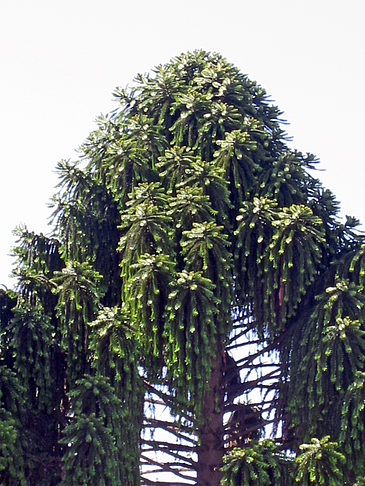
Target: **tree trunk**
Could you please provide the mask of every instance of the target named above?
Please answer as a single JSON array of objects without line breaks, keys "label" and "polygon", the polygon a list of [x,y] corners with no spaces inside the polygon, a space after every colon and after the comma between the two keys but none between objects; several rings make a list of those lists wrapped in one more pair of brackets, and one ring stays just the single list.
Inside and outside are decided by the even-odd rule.
[{"label": "tree trunk", "polygon": [[222,381],[223,352],[223,347],[221,344],[218,349],[222,349],[213,360],[211,373],[209,381],[209,388],[205,394],[203,408],[203,422],[199,430],[200,445],[198,451],[197,486],[220,486],[222,475],[220,471],[224,450],[223,407],[224,392]]}]

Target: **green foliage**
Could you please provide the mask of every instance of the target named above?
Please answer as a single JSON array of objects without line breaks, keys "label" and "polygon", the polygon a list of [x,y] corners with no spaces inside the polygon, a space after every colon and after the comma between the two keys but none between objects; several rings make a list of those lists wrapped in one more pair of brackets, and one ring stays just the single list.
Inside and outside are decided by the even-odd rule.
[{"label": "green foliage", "polygon": [[63,458],[64,464],[64,469],[63,478],[60,485],[65,486],[77,486],[81,485],[86,486],[93,484],[97,486],[116,486],[120,484],[120,480],[118,476],[117,465],[112,430],[104,425],[101,418],[96,417],[94,413],[85,415],[81,414],[65,429],[64,436],[61,442],[67,447]]},{"label": "green foliage", "polygon": [[248,294],[253,306],[257,329],[267,328],[273,333],[282,329],[288,319],[294,315],[298,305],[319,269],[321,255],[320,246],[324,241],[324,234],[321,228],[321,220],[313,214],[309,208],[303,205],[294,205],[282,208],[278,207],[277,202],[264,198],[254,198],[253,202],[244,202],[237,219],[239,223],[236,231],[237,239],[236,261],[242,267],[242,274],[238,277],[242,287],[242,293]]},{"label": "green foliage", "polygon": [[165,183],[168,191],[175,195],[176,188],[182,185],[191,174],[193,165],[197,160],[191,147],[182,146],[182,147],[177,146],[165,151],[164,155],[159,157],[159,161],[156,167],[161,171],[160,176]]},{"label": "green foliage", "polygon": [[341,411],[345,392],[352,384],[358,372],[364,368],[364,356],[365,344],[364,331],[362,327],[364,303],[364,296],[357,286],[344,281],[338,281],[335,287],[328,287],[324,293],[317,297],[317,303],[304,328],[293,335],[293,353],[292,364],[294,380],[289,384],[290,394],[292,398],[289,404],[294,423],[300,428],[300,424],[307,423],[306,430],[300,433],[299,437],[305,440],[309,439],[311,435],[331,433],[338,439],[341,427]]},{"label": "green foliage", "polygon": [[338,443],[329,441],[330,437],[326,436],[321,440],[313,438],[309,444],[303,444],[300,446],[301,454],[296,458],[297,468],[296,482],[303,486],[317,485],[332,486],[343,486],[344,480],[342,469],[342,465],[345,461],[345,456],[338,451]]},{"label": "green foliage", "polygon": [[[138,322],[139,326],[135,331],[136,337],[145,353],[154,363],[154,358],[161,358],[164,344],[164,319],[163,315],[168,297],[168,288],[174,273],[173,270],[174,265],[169,256],[162,254],[146,254],[140,256],[139,261],[131,266],[131,271],[132,275],[126,286],[125,295],[125,306],[130,315],[131,322]],[[159,363],[160,359],[156,361],[157,368]]]},{"label": "green foliage", "polygon": [[74,262],[67,262],[66,267],[60,272],[55,273],[54,281],[57,286],[55,290],[59,298],[57,306],[57,310],[59,318],[62,324],[63,336],[63,345],[67,352],[69,380],[72,382],[89,370],[90,366],[89,339],[89,324],[95,317],[100,297],[100,291],[97,286],[102,277],[86,262],[80,263],[76,261]]},{"label": "green foliage", "polygon": [[102,308],[99,312],[96,319],[90,324],[93,329],[93,338],[92,345],[94,352],[94,358],[93,367],[101,374],[109,378],[113,387],[117,390],[118,397],[123,401],[129,399],[129,395],[138,387],[139,382],[138,363],[138,350],[134,338],[134,332],[130,326],[130,322],[127,318],[127,314],[119,308]]},{"label": "green foliage", "polygon": [[270,440],[262,440],[261,442],[250,444],[243,449],[235,448],[227,455],[224,458],[224,465],[222,469],[224,476],[223,485],[228,486],[288,486],[294,483],[291,478],[292,466],[292,460],[279,450],[274,442]]},{"label": "green foliage", "polygon": [[143,192],[142,198],[142,191],[138,191],[131,194],[131,199],[127,209],[122,214],[122,223],[120,228],[124,234],[120,240],[118,248],[121,254],[122,261],[121,266],[122,270],[121,275],[126,282],[131,276],[130,266],[138,262],[139,257],[146,253],[152,254],[161,252],[169,254],[171,246],[169,234],[172,221],[171,217],[166,214],[166,199],[161,192],[161,188],[157,185],[153,185],[155,186],[148,188],[155,193],[153,197],[150,196],[149,191]]},{"label": "green foliage", "polygon": [[15,233],[18,237],[18,245],[14,250],[14,255],[17,259],[17,264],[14,273],[18,278],[19,292],[23,298],[33,304],[37,301],[41,303],[45,312],[49,315],[51,315],[58,300],[52,294],[53,286],[51,279],[56,271],[60,271],[64,266],[60,256],[60,242],[55,238],[49,238],[43,235],[37,235],[26,228],[17,228]]},{"label": "green foliage", "polygon": [[10,330],[11,321],[13,317],[13,309],[16,304],[16,294],[12,292],[0,289],[0,352],[1,358],[4,364],[11,366],[13,362],[13,350],[11,344],[11,338],[12,334]]},{"label": "green foliage", "polygon": [[229,311],[234,300],[233,289],[232,266],[232,258],[229,249],[230,244],[227,236],[223,231],[223,227],[218,225],[214,222],[205,222],[203,223],[193,223],[192,229],[188,231],[183,231],[183,237],[181,242],[182,252],[185,262],[185,267],[188,271],[193,270],[201,271],[204,276],[210,279],[215,286],[215,297],[219,299],[220,315],[218,326],[218,332],[223,335],[227,334],[230,328],[231,316]]},{"label": "green foliage", "polygon": [[28,392],[26,398],[34,409],[50,411],[52,406],[51,391],[52,387],[51,374],[51,355],[50,351],[52,338],[51,333],[52,332],[50,324],[41,306],[31,306],[25,302],[19,301],[17,306],[14,311],[14,317],[11,324],[12,338],[12,345],[15,357],[14,367],[22,378],[22,383]]},{"label": "green foliage", "polygon": [[354,380],[348,388],[344,396],[342,410],[341,430],[339,440],[340,444],[344,447],[347,459],[352,468],[363,473],[364,471],[363,454],[362,454],[365,437],[364,427],[365,389],[365,373],[358,370],[355,374]]},{"label": "green foliage", "polygon": [[[152,436],[143,438],[142,460],[158,466],[143,453],[161,449],[170,456],[164,471],[173,471],[172,459],[179,465],[181,481],[187,471],[210,471],[217,484],[224,439],[223,416],[240,405],[234,397],[260,390],[255,407],[261,424],[272,421],[274,432],[282,431],[280,450],[271,441],[249,442],[256,431],[236,430],[246,447],[228,454],[223,470],[225,485],[280,485],[293,483],[292,462],[281,450],[290,449],[292,458],[302,442],[316,436],[298,457],[297,483],[337,485],[342,457],[326,436],[330,434],[343,448],[348,468],[344,480],[351,484],[363,475],[364,417],[364,296],[365,254],[364,237],[356,232],[357,219],[348,217],[344,224],[337,221],[338,203],[313,175],[316,158],[289,148],[280,121],[281,112],[270,103],[264,90],[217,54],[197,51],[183,54],[147,75],[138,75],[131,90],[116,90],[118,106],[110,115],[98,118],[97,125],[81,148],[80,162],[59,162],[59,191],[53,201],[53,234],[49,237],[18,228],[16,275],[20,282],[16,293],[0,292],[0,375],[1,379],[0,470],[3,486],[50,486],[139,484],[140,437],[143,426],[152,429],[156,423],[180,442],[177,447]],[[143,398],[146,388],[150,393],[146,399],[166,404],[174,419],[181,418],[178,427],[156,418],[148,423]],[[214,464],[199,464],[201,453],[213,447]],[[226,369],[231,350],[239,356],[231,369]],[[19,477],[15,477],[14,457],[19,456]],[[209,435],[215,446],[201,443]],[[210,410],[215,417],[202,417],[204,410]]]},{"label": "green foliage", "polygon": [[257,143],[254,135],[258,136],[261,135],[263,139],[267,138],[262,125],[263,124],[252,118],[246,117],[242,120],[243,126],[238,130],[233,130],[226,134],[225,138],[217,141],[219,148],[214,154],[216,164],[224,170],[224,176],[226,180],[230,181],[230,186],[233,191],[232,198],[234,202],[239,205],[241,201],[250,199],[250,193],[255,190],[255,180],[260,172],[260,167],[255,161],[251,155],[251,151],[257,149]]},{"label": "green foliage", "polygon": [[206,389],[206,377],[209,377],[212,357],[217,353],[217,318],[219,301],[214,295],[215,287],[211,280],[203,276],[201,272],[188,272],[184,271],[176,274],[175,280],[171,284],[171,288],[166,309],[165,352],[165,359],[176,393],[177,401],[187,406],[192,404],[197,414],[201,412],[203,394]]},{"label": "green foliage", "polygon": [[364,486],[365,482],[365,478],[361,477],[359,477],[353,485],[354,486]]},{"label": "green foliage", "polygon": [[116,226],[120,217],[117,205],[112,194],[91,172],[87,173],[78,168],[78,165],[63,160],[57,167],[60,179],[59,187],[61,192],[55,197],[53,203],[54,207],[53,220],[56,224],[60,241],[59,250],[65,261],[91,262],[95,270],[106,277],[101,283],[101,287],[104,293],[114,300],[120,289],[118,266],[119,261],[116,255],[116,250],[120,236]]},{"label": "green foliage", "polygon": [[0,478],[1,484],[19,486],[26,486],[26,469],[29,464],[25,464],[25,458],[26,444],[22,437],[25,420],[24,390],[19,383],[16,374],[9,369],[5,365],[0,365]]},{"label": "green foliage", "polygon": [[[93,348],[95,352],[94,368],[102,375],[107,378],[112,388],[112,393],[120,402],[118,409],[109,414],[104,414],[111,422],[113,430],[117,431],[120,436],[116,442],[117,450],[117,458],[123,483],[132,486],[139,484],[139,440],[143,417],[143,390],[138,368],[140,362],[140,358],[133,332],[130,327],[125,313],[118,308],[103,308],[99,313],[96,320],[92,324],[94,331],[94,337]],[[112,397],[110,401],[118,402]],[[109,386],[109,395],[111,390]]]},{"label": "green foliage", "polygon": [[135,466],[136,459],[133,455],[133,449],[129,449],[124,437],[124,428],[127,424],[124,419],[128,411],[124,408],[124,418],[121,414],[123,403],[116,395],[107,378],[99,375],[86,377],[75,382],[76,388],[71,392],[72,404],[72,416],[69,424],[64,431],[64,436],[61,442],[67,447],[64,457],[64,477],[61,485],[91,484],[100,485],[138,484],[138,470]]},{"label": "green foliage", "polygon": [[24,470],[23,457],[24,453],[21,447],[19,450],[19,438],[20,428],[16,426],[16,421],[2,410],[0,410],[0,480],[1,484],[11,484],[15,486],[22,486],[26,485]]},{"label": "green foliage", "polygon": [[183,228],[186,229],[191,229],[194,223],[201,223],[213,220],[215,213],[211,207],[210,201],[208,196],[203,195],[201,188],[195,187],[184,186],[177,190],[176,199],[171,199],[170,206],[170,214],[176,224],[177,229]]},{"label": "green foliage", "polygon": [[[59,386],[62,379],[61,363],[54,362],[57,354],[51,322],[40,303],[32,305],[23,298],[19,297],[17,305],[11,300],[13,307],[11,311],[6,313],[2,326],[6,324],[5,330],[6,342],[6,352],[0,354],[5,357],[4,363],[10,368],[3,366],[0,378],[3,398],[3,407],[0,411],[1,419],[4,426],[4,443],[0,443],[0,447],[4,447],[4,457],[8,458],[8,470],[4,465],[3,484],[36,484],[40,486],[52,486],[59,483],[59,462],[57,440],[60,426],[57,407],[64,398],[62,387]],[[9,465],[16,464],[16,469]]]}]

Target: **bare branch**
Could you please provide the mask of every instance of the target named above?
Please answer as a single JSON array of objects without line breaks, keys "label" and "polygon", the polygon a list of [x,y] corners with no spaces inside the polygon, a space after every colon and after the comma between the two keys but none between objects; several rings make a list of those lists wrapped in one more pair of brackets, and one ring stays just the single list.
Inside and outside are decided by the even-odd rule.
[{"label": "bare branch", "polygon": [[[171,466],[169,466],[167,462],[162,465],[157,461],[156,461],[149,457],[142,454],[140,458],[147,462],[146,463],[161,467],[161,471],[168,472],[177,476],[185,480],[189,480],[191,481],[194,479],[176,470]],[[155,485],[159,483],[157,483],[152,481],[146,484],[151,484]],[[186,486],[186,483],[180,483],[185,486]],[[147,479],[142,476],[144,481],[145,480]],[[178,484],[174,482],[174,486]],[[166,483],[171,485],[171,481],[170,483]]]}]

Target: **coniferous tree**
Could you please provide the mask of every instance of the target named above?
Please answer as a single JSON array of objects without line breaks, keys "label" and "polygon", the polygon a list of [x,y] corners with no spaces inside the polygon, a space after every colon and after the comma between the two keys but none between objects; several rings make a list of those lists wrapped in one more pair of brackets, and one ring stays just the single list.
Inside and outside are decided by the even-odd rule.
[{"label": "coniferous tree", "polygon": [[19,278],[16,292],[0,291],[0,477],[3,485],[31,486],[91,484],[96,486],[185,484],[241,486],[302,484],[359,485],[364,471],[364,307],[365,243],[354,218],[339,222],[336,198],[315,178],[315,157],[290,149],[280,120],[281,112],[271,104],[264,90],[219,55],[198,51],[181,55],[145,76],[138,75],[131,90],[116,90],[117,110],[98,120],[98,126],[82,146],[80,162],[59,162],[60,188],[53,201],[53,229],[50,237],[19,229],[15,273]]}]

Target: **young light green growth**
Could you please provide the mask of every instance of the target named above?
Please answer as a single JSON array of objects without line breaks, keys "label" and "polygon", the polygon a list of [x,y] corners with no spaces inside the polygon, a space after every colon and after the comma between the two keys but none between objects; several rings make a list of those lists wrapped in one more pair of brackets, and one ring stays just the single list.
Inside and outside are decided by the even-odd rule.
[{"label": "young light green growth", "polygon": [[331,442],[329,436],[326,436],[321,439],[313,438],[309,444],[302,444],[300,447],[301,452],[296,459],[297,468],[296,481],[298,485],[303,486],[317,485],[330,486],[343,486],[344,482],[343,470],[342,469],[345,462],[345,457],[338,449],[338,444],[335,442]]}]

